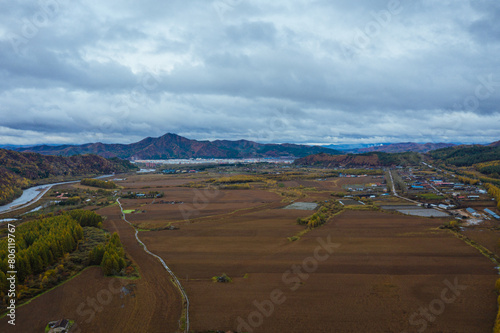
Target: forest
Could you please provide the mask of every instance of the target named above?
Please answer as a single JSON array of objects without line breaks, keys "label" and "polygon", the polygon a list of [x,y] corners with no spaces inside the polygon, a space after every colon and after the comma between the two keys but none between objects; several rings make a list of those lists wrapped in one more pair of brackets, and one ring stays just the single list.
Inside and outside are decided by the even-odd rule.
[{"label": "forest", "polygon": [[500,188],[494,185],[490,184],[485,184],[485,186],[487,190],[489,195],[490,195],[496,200],[497,204],[497,207],[500,211]]},{"label": "forest", "polygon": [[487,146],[476,145],[472,146],[460,146],[435,150],[428,153],[433,159],[440,160],[445,163],[459,167],[466,166],[471,166],[475,164],[500,160],[500,146]]},{"label": "forest", "polygon": [[[105,275],[126,275],[124,268],[128,268],[128,273],[134,272],[126,258],[117,232],[110,236],[101,229],[103,218],[94,212],[83,210],[74,210],[56,216],[50,215],[46,217],[30,221],[17,226],[15,232],[15,247],[16,251],[15,262],[15,267],[17,279],[17,296],[19,300],[29,298],[56,285],[65,279],[74,275],[89,265],[100,265]],[[7,288],[6,272],[11,270],[8,266],[8,237],[3,237],[0,241],[0,301],[6,301],[5,292]]]},{"label": "forest", "polygon": [[[67,253],[72,252],[83,237],[83,230],[80,224],[76,221],[68,214],[35,220],[21,225],[17,227],[15,232],[16,240],[16,261],[15,266],[17,273],[17,278],[20,283],[24,282],[28,276],[43,273],[47,267],[56,263]],[[0,242],[0,287],[4,287],[5,279],[5,273],[8,267],[8,263],[7,238],[3,238]]]},{"label": "forest", "polygon": [[481,173],[489,176],[495,178],[499,178],[500,180],[500,161],[493,161],[489,162],[481,163],[474,165],[475,169]]},{"label": "forest", "polygon": [[77,177],[118,172],[125,172],[137,170],[139,169],[128,161],[121,160],[116,158],[108,159],[94,155],[81,155],[69,157],[55,156],[47,156],[34,153],[22,153],[4,149],[0,149],[0,206],[12,201],[22,193],[22,189],[38,184],[48,183],[54,181],[73,179]]}]

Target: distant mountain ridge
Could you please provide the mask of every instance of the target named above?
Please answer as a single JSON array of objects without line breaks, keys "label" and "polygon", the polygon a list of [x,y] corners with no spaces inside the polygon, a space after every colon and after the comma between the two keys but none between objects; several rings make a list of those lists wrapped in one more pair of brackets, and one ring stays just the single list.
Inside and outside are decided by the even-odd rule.
[{"label": "distant mountain ridge", "polygon": [[496,142],[491,143],[487,146],[497,147],[500,146],[500,141],[496,141]]},{"label": "distant mountain ridge", "polygon": [[26,148],[16,148],[20,152],[34,152],[46,155],[72,156],[83,154],[93,154],[108,158],[117,157],[130,160],[153,159],[192,158],[256,158],[303,157],[308,155],[321,153],[340,154],[340,152],[329,148],[292,144],[262,144],[246,140],[230,141],[226,140],[204,141],[191,140],[175,134],[168,133],[157,138],[148,137],[138,142],[130,144],[114,144],[92,143],[81,145],[73,145],[51,146],[45,145]]},{"label": "distant mountain ridge", "polygon": [[455,144],[449,143],[428,143],[422,144],[411,142],[404,143],[397,143],[386,145],[376,146],[365,148],[356,149],[355,151],[356,153],[379,152],[394,153],[413,152],[426,153],[433,150],[451,147],[455,146]]}]

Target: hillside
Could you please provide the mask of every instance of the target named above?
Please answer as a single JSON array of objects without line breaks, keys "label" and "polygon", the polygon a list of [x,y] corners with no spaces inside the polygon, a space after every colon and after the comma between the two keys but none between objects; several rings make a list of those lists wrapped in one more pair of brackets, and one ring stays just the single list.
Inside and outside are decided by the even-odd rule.
[{"label": "hillside", "polygon": [[231,141],[224,140],[206,141],[191,140],[177,135],[168,133],[158,138],[146,138],[136,143],[128,144],[111,144],[95,143],[80,145],[48,146],[39,146],[27,148],[18,148],[17,151],[26,152],[35,152],[46,155],[71,156],[81,154],[95,154],[107,158],[116,157],[133,160],[142,159],[200,158],[230,158],[275,157],[301,157],[322,152],[326,153],[335,154],[340,152],[327,148],[292,144],[261,144],[247,140]]},{"label": "hillside", "polygon": [[420,162],[420,156],[416,153],[411,152],[407,153],[395,154],[381,153],[375,152],[377,153],[369,153],[354,155],[355,154],[339,155],[321,154],[311,155],[297,160],[293,163],[297,165],[310,166],[333,167],[375,167],[414,164]]},{"label": "hillside", "polygon": [[355,153],[380,152],[393,153],[414,152],[425,153],[434,150],[438,149],[452,147],[456,145],[449,143],[428,143],[422,144],[410,142],[405,143],[398,143],[386,145],[376,146],[365,148],[356,149]]},{"label": "hillside", "polygon": [[487,146],[478,145],[466,146],[459,146],[432,151],[428,153],[433,159],[449,164],[460,167],[465,166],[471,166],[475,164],[500,160],[500,145],[491,144]]},{"label": "hillside", "polygon": [[99,156],[89,155],[68,157],[56,156],[45,156],[34,153],[23,153],[2,149],[0,149],[0,205],[7,203],[11,201],[21,194],[21,189],[39,183],[44,183],[55,177],[78,177],[86,175],[90,175],[105,174],[115,172],[123,172],[138,169],[127,161],[116,159],[109,160]]},{"label": "hillside", "polygon": [[495,141],[497,142],[494,142],[488,145],[489,146],[496,147],[500,146],[500,141]]}]

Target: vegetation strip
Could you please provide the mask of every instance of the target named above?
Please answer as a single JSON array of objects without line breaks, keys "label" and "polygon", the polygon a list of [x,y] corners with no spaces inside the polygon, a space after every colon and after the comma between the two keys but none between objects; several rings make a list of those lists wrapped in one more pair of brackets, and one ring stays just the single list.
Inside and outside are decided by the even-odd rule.
[{"label": "vegetation strip", "polygon": [[160,261],[163,266],[171,276],[174,283],[179,290],[183,299],[183,302],[186,306],[182,317],[185,318],[185,327],[184,329],[186,333],[190,332],[189,331],[189,300],[187,295],[180,282],[176,276],[166,264],[164,260],[159,256],[155,254],[148,250],[147,246],[142,242],[138,236],[138,231],[133,224],[126,219],[121,202],[117,199],[117,203],[119,204],[122,215],[122,219],[127,223],[133,227],[135,231],[135,237],[139,244],[143,246],[145,252],[156,258]]},{"label": "vegetation strip", "polygon": [[468,237],[464,235],[457,231],[453,230],[448,230],[452,233],[458,238],[462,240],[466,243],[472,247],[476,249],[482,254],[493,262],[498,265],[500,264],[500,257],[495,254],[481,245],[477,243]]},{"label": "vegetation strip", "polygon": [[[54,286],[47,290],[46,290],[39,294],[17,305],[16,308],[19,308],[25,305],[29,304],[36,299],[63,285],[82,274],[85,271],[94,266],[90,266],[88,267],[87,267],[81,271],[73,275],[67,279]],[[7,312],[6,312],[1,315],[0,314],[0,319],[4,318],[7,314]]]}]

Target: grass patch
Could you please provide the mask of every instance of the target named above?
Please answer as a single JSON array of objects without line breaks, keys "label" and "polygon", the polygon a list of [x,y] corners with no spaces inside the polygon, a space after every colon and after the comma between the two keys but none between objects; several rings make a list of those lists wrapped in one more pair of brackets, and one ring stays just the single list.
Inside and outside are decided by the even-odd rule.
[{"label": "grass patch", "polygon": [[378,211],[381,209],[377,206],[373,205],[347,205],[349,206],[345,206],[345,210],[365,211]]},{"label": "grass patch", "polygon": [[212,277],[212,281],[215,283],[215,282],[222,283],[228,283],[232,282],[232,279],[225,273],[221,274],[223,275],[217,276]]},{"label": "grass patch", "polygon": [[500,257],[498,256],[494,253],[484,247],[473,240],[457,231],[450,229],[449,229],[451,233],[455,235],[458,238],[462,240],[469,245],[476,249],[483,255],[489,259],[498,266],[500,263]]},{"label": "grass patch", "polygon": [[[90,268],[91,267],[88,267],[83,270],[77,273],[65,280],[49,289],[44,291],[41,293],[18,305],[16,305],[16,308],[26,305],[30,303],[34,300],[55,289],[61,286],[75,278],[80,275],[86,270]],[[0,315],[0,319],[1,319],[7,315],[7,312],[4,313]]]},{"label": "grass patch", "polygon": [[436,193],[421,193],[423,194],[419,194],[416,196],[422,199],[431,200],[440,200],[444,199],[444,196],[435,194]]},{"label": "grass patch", "polygon": [[291,237],[286,238],[291,242],[299,240],[301,237],[308,233],[311,229],[308,228],[301,231],[295,235]]}]

